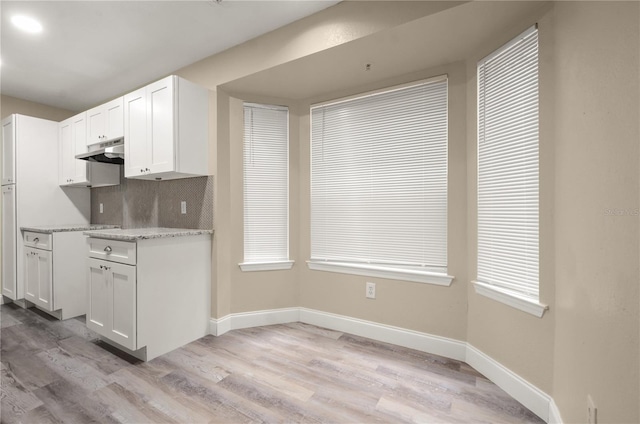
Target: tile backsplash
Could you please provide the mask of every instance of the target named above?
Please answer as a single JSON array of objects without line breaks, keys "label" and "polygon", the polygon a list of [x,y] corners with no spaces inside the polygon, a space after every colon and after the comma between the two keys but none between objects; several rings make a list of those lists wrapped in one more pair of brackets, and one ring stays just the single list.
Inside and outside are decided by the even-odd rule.
[{"label": "tile backsplash", "polygon": [[[120,186],[115,186],[95,188],[91,188],[91,223],[119,225],[123,228],[167,227],[174,228],[213,229],[213,177],[209,176],[161,181],[149,181],[124,178],[123,167],[121,167]],[[181,213],[181,201],[186,201],[186,214]],[[103,213],[99,213],[101,202],[103,206]]]}]

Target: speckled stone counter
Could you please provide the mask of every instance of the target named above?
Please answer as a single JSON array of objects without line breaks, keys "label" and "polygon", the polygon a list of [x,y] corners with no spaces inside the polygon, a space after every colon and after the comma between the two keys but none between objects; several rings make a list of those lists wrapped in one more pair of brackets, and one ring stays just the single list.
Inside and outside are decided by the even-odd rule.
[{"label": "speckled stone counter", "polygon": [[139,228],[135,229],[117,229],[95,230],[86,231],[82,234],[93,237],[112,240],[131,241],[159,238],[175,237],[192,236],[206,234],[213,234],[213,230],[193,229],[163,228]]},{"label": "speckled stone counter", "polygon": [[119,229],[119,226],[115,225],[86,224],[80,224],[76,225],[70,224],[68,225],[59,225],[37,226],[25,226],[21,227],[21,231],[28,231],[49,234],[57,232],[86,231],[91,230]]}]

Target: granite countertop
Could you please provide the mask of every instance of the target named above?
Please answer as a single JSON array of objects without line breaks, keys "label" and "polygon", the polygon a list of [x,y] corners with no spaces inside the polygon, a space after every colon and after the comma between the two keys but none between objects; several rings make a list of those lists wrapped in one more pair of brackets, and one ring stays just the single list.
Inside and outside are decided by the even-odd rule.
[{"label": "granite countertop", "polygon": [[21,230],[49,234],[57,232],[86,231],[89,230],[93,230],[116,229],[120,227],[116,225],[83,224],[69,224],[67,225],[55,225],[33,226],[26,226],[20,227]]},{"label": "granite countertop", "polygon": [[213,230],[193,229],[165,228],[136,228],[132,229],[116,229],[94,230],[84,231],[84,234],[91,237],[113,240],[133,241],[158,238],[175,237],[190,236],[206,234],[213,234]]}]

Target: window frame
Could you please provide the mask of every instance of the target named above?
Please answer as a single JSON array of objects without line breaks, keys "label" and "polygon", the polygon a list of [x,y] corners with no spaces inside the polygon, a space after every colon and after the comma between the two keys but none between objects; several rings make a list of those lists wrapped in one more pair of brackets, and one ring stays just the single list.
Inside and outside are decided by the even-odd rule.
[{"label": "window frame", "polygon": [[[541,318],[549,307],[539,301],[539,285],[540,281],[539,266],[540,253],[539,248],[539,239],[540,235],[539,218],[540,209],[539,204],[539,174],[540,158],[539,151],[540,141],[539,118],[539,99],[536,114],[537,131],[536,136],[538,155],[536,159],[538,172],[537,197],[537,225],[536,242],[537,246],[536,261],[538,265],[537,276],[538,289],[536,297],[525,294],[524,284],[519,290],[513,290],[494,282],[481,281],[478,275],[478,269],[480,265],[479,247],[480,239],[480,190],[481,132],[485,129],[481,125],[481,107],[480,103],[482,96],[481,74],[480,70],[481,66],[517,45],[524,39],[536,34],[536,53],[537,76],[539,72],[539,47],[538,28],[536,24],[523,32],[501,47],[497,49],[479,61],[477,65],[477,166],[476,174],[477,182],[477,211],[476,258],[476,279],[471,281],[476,293]],[[536,89],[539,94],[539,76]],[[523,68],[516,70],[521,72]]]},{"label": "window frame", "polygon": [[[393,265],[377,264],[361,262],[353,262],[337,260],[315,259],[311,257],[307,262],[309,269],[355,275],[359,275],[422,283],[433,284],[443,286],[450,286],[454,278],[446,272],[439,272],[418,267],[408,267],[402,268]],[[313,109],[319,107],[341,103],[421,85],[445,81],[447,82],[446,95],[446,150],[445,154],[446,160],[446,197],[447,195],[445,218],[448,227],[448,215],[449,180],[448,175],[449,163],[449,92],[447,75],[441,75],[435,77],[393,86],[315,104],[310,107],[310,161],[311,189],[310,202],[313,198]],[[448,256],[448,228],[446,228],[445,247],[445,257]]]},{"label": "window frame", "polygon": [[246,211],[247,206],[246,165],[246,145],[247,141],[246,136],[243,131],[242,167],[243,177],[243,262],[238,264],[241,270],[246,272],[280,270],[287,270],[292,268],[294,261],[290,259],[290,148],[289,144],[290,140],[290,112],[288,106],[266,104],[251,102],[243,102],[243,128],[246,128],[245,115],[245,111],[247,107],[254,109],[268,109],[280,111],[286,111],[286,172],[286,236],[285,234],[286,241],[287,259],[274,257],[273,259],[263,258],[256,260],[247,259],[247,249],[246,242],[247,234]]}]

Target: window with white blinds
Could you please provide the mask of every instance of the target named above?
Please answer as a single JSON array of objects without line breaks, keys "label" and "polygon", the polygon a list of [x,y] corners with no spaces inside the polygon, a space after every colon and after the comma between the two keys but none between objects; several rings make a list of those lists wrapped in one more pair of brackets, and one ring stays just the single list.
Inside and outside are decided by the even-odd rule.
[{"label": "window with white blinds", "polygon": [[[311,195],[311,253],[310,268],[384,276],[385,271],[393,272],[387,276],[417,281],[450,285],[450,278],[445,281],[430,281],[428,275],[447,276],[447,216],[448,90],[446,77],[438,79],[311,107],[312,172]],[[339,269],[320,268],[321,263],[330,263]],[[384,274],[367,273],[367,269],[379,270]],[[392,271],[402,271],[399,277]]]},{"label": "window with white blinds", "polygon": [[500,292],[535,302],[539,301],[539,163],[538,94],[538,27],[532,27],[511,42],[478,63],[478,229],[477,284],[497,288]]},{"label": "window with white blinds", "polygon": [[289,191],[288,124],[288,111],[286,107],[245,103],[244,110],[243,174],[244,200],[244,263],[240,264],[243,270],[270,269],[252,267],[251,264],[278,263],[292,264],[289,260],[289,214],[288,195]]}]

